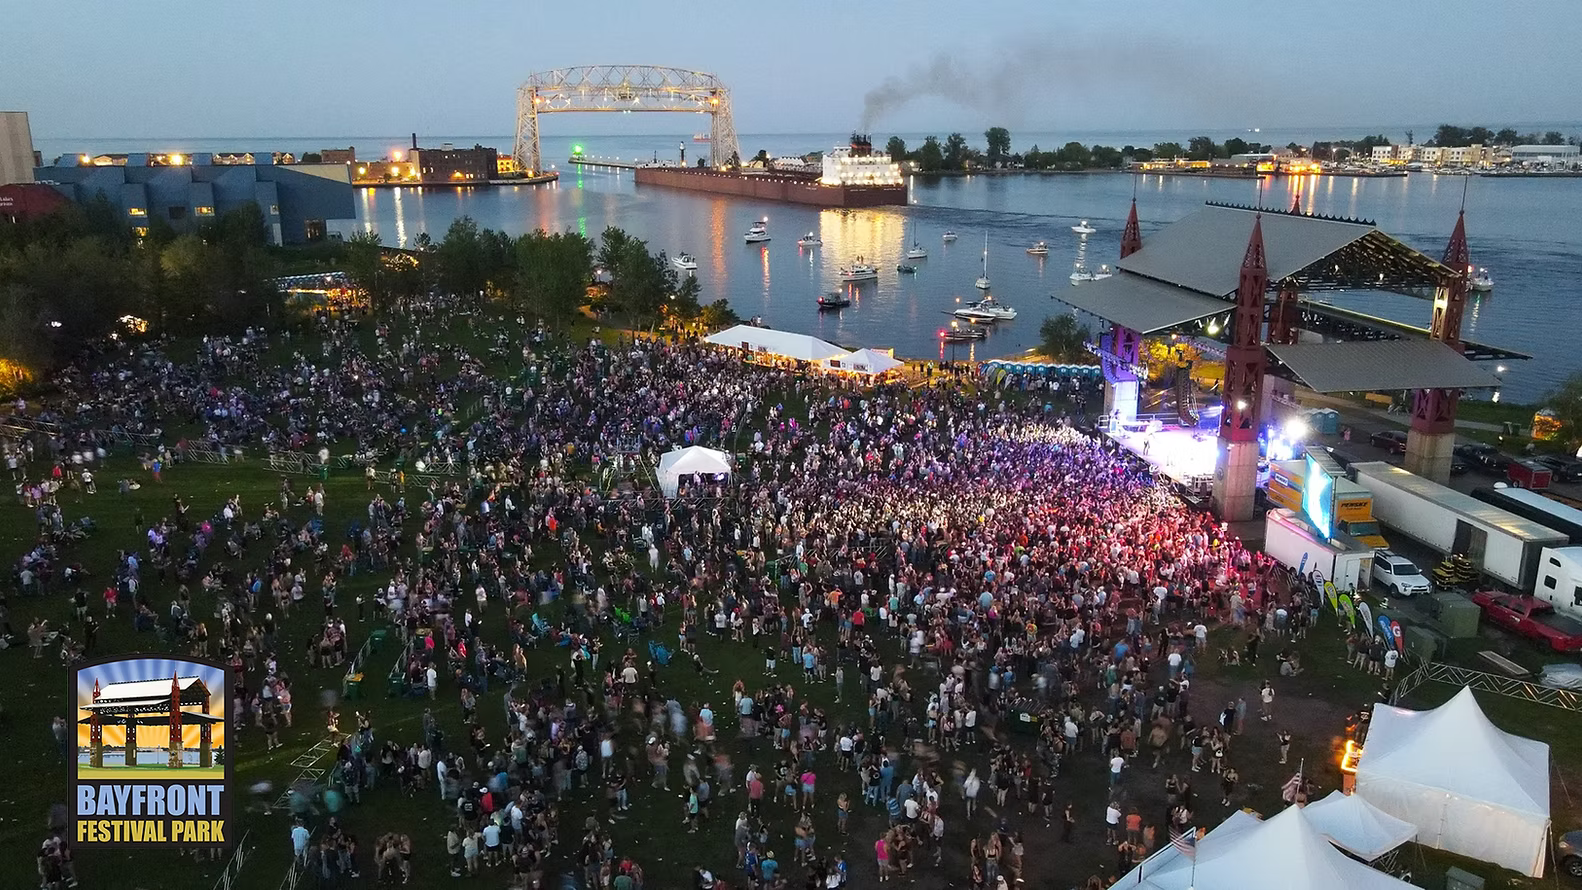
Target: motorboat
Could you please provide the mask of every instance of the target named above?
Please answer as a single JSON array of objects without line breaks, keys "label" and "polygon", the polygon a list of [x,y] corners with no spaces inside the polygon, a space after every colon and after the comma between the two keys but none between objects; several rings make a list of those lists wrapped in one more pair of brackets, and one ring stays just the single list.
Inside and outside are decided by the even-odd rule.
[{"label": "motorboat", "polygon": [[1070,277],[1071,282],[1074,286],[1081,283],[1100,280],[1111,277],[1113,273],[1108,265],[1101,265],[1097,271],[1087,269],[1084,265],[1074,270]]},{"label": "motorboat", "polygon": [[1470,270],[1469,289],[1474,292],[1483,293],[1492,291],[1494,286],[1493,280],[1486,268],[1478,268],[1474,271]]},{"label": "motorboat", "polygon": [[917,272],[917,267],[914,265],[902,263],[897,265],[896,270],[900,273],[913,274]]},{"label": "motorboat", "polygon": [[829,310],[836,310],[850,306],[852,301],[843,293],[836,290],[817,297],[817,304],[820,311]]},{"label": "motorboat", "polygon": [[987,275],[986,267],[988,247],[988,236],[987,233],[985,235],[980,277],[975,281],[974,286],[980,290],[987,290],[991,287],[990,280]]},{"label": "motorboat", "polygon": [[928,255],[927,251],[921,246],[917,240],[914,232],[911,242],[911,246],[907,251],[905,255],[906,259],[925,259]]},{"label": "motorboat", "polygon": [[1089,221],[1084,219],[1077,225],[1070,227],[1073,232],[1081,236],[1086,236],[1096,234],[1097,229],[1089,225]]},{"label": "motorboat", "polygon": [[843,281],[850,282],[871,280],[878,279],[878,268],[864,262],[862,257],[858,257],[851,265],[839,268],[840,276]]},{"label": "motorboat", "polygon": [[970,327],[963,328],[952,328],[941,332],[941,339],[946,342],[972,342],[982,340],[987,337],[987,330],[982,327]]},{"label": "motorboat", "polygon": [[820,238],[814,232],[810,232],[797,241],[799,247],[809,248],[821,246],[822,242]]},{"label": "motorboat", "polygon": [[757,243],[770,241],[771,237],[767,232],[766,226],[767,219],[753,223],[745,236],[746,243]]},{"label": "motorboat", "polygon": [[1014,320],[1018,314],[1016,309],[999,303],[994,297],[986,295],[981,301],[967,303],[953,313],[957,317],[975,321],[986,320],[996,321],[1003,320]]},{"label": "motorboat", "polygon": [[945,231],[942,236],[942,240],[947,243],[957,241],[957,234],[952,231]]},{"label": "motorboat", "polygon": [[696,270],[698,266],[696,259],[689,254],[685,253],[679,253],[672,261],[674,265],[683,270],[690,271]]},{"label": "motorboat", "polygon": [[1049,251],[1047,243],[1043,241],[1038,241],[1032,246],[1026,249],[1028,254],[1041,257],[1048,255]]}]

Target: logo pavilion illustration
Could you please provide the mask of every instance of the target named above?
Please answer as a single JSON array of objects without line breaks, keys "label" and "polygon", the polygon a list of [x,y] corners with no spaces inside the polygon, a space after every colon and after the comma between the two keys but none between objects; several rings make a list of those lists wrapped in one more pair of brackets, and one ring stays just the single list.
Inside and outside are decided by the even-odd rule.
[{"label": "logo pavilion illustration", "polygon": [[[224,716],[210,715],[210,692],[200,677],[178,677],[173,674],[168,684],[163,680],[152,680],[111,683],[102,687],[96,678],[90,704],[83,706],[91,715],[78,721],[90,725],[90,765],[94,768],[104,768],[104,747],[103,730],[106,725],[123,725],[125,729],[125,767],[138,767],[138,728],[142,726],[165,727],[169,734],[167,743],[169,768],[178,769],[184,766],[184,728],[195,723],[200,731],[197,768],[213,768],[213,725],[224,721]],[[196,705],[198,712],[182,710]]]}]

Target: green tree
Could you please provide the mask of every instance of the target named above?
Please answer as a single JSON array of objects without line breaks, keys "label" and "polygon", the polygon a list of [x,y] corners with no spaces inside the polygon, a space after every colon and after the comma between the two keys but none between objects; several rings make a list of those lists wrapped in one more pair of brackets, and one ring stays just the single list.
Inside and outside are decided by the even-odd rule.
[{"label": "green tree", "polygon": [[1150,161],[1154,159],[1154,153],[1151,149],[1140,147],[1128,146],[1123,147],[1122,152],[1123,156],[1128,157],[1133,161],[1142,162]]},{"label": "green tree", "polygon": [[1517,144],[1520,137],[1518,133],[1512,128],[1506,127],[1497,131],[1494,137],[1494,144],[1504,146],[1508,146]]},{"label": "green tree", "polygon": [[1220,149],[1224,157],[1228,158],[1238,154],[1243,154],[1249,152],[1250,148],[1249,144],[1244,140],[1238,137],[1233,137],[1226,140]]},{"label": "green tree", "polygon": [[1555,414],[1561,425],[1561,434],[1570,446],[1582,441],[1582,371],[1570,375],[1558,386],[1544,396],[1544,406]]},{"label": "green tree", "polygon": [[1042,169],[1046,166],[1045,153],[1041,151],[1035,142],[1021,157],[1022,165],[1027,169]]},{"label": "green tree", "polygon": [[989,165],[994,166],[1000,164],[1008,158],[1011,152],[1011,135],[1007,128],[1001,127],[991,127],[985,133],[987,148],[987,161]]},{"label": "green tree", "polygon": [[548,234],[540,230],[518,237],[514,245],[516,271],[511,294],[521,306],[537,313],[550,324],[557,325],[571,320],[585,299],[592,260],[592,245],[586,238],[575,232]]},{"label": "green tree", "polygon": [[1190,139],[1187,148],[1187,157],[1191,160],[1197,161],[1210,160],[1220,156],[1220,147],[1208,136],[1195,136]]},{"label": "green tree", "polygon": [[1091,151],[1090,165],[1097,168],[1108,168],[1112,169],[1121,167],[1124,162],[1124,156],[1122,151],[1113,147],[1095,145]]},{"label": "green tree", "polygon": [[907,154],[906,142],[901,136],[891,136],[888,141],[886,147],[886,151],[893,162],[900,163],[907,159]]},{"label": "green tree", "polygon": [[941,146],[936,136],[928,136],[918,152],[918,160],[919,168],[925,172],[937,172],[943,169],[946,164]]},{"label": "green tree", "polygon": [[1039,329],[1041,350],[1048,359],[1055,362],[1087,362],[1091,357],[1086,345],[1092,337],[1090,331],[1078,324],[1075,316],[1068,312],[1045,318]]},{"label": "green tree", "polygon": [[1546,131],[1543,136],[1540,144],[1547,145],[1560,145],[1565,144],[1565,139],[1563,135],[1560,131]]},{"label": "green tree", "polygon": [[318,152],[307,152],[302,155],[299,163],[308,164],[319,164],[323,162],[322,154]]},{"label": "green tree", "polygon": [[964,137],[958,132],[954,132],[947,137],[944,148],[944,165],[947,170],[963,170],[966,162],[968,146]]},{"label": "green tree", "polygon": [[1079,142],[1071,141],[1055,152],[1055,161],[1059,166],[1069,169],[1081,169],[1087,167],[1091,160],[1091,154],[1087,148]]},{"label": "green tree", "polygon": [[697,320],[698,324],[706,330],[713,331],[723,329],[741,323],[741,318],[729,305],[726,300],[720,299],[701,307]]},{"label": "green tree", "polygon": [[385,273],[384,249],[380,238],[376,233],[365,231],[354,233],[345,243],[344,270],[353,285],[365,294],[376,311],[382,311],[388,307],[392,291],[389,278]]},{"label": "green tree", "polygon": [[1174,142],[1157,143],[1153,148],[1153,156],[1162,159],[1171,159],[1183,157],[1186,153],[1180,143]]}]

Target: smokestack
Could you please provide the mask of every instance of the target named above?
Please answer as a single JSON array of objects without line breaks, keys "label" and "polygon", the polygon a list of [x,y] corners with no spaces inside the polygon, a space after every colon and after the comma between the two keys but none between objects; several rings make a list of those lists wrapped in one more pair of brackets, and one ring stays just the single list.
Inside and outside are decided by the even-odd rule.
[{"label": "smokestack", "polygon": [[411,141],[412,139],[411,148],[414,150],[418,149],[418,143],[416,134],[415,132],[411,134]]}]

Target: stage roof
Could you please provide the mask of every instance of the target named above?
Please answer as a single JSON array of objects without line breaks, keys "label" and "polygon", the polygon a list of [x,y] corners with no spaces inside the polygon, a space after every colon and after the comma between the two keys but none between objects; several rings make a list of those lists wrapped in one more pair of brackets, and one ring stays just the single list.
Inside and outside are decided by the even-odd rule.
[{"label": "stage roof", "polygon": [[1290,281],[1304,290],[1359,288],[1408,292],[1419,297],[1450,274],[1442,264],[1382,232],[1369,221],[1339,219],[1274,210],[1212,204],[1146,237],[1140,250],[1117,263],[1118,268],[1210,296],[1226,298],[1235,293],[1254,220],[1261,216],[1267,270],[1271,287]]},{"label": "stage roof", "polygon": [[[1428,338],[1431,332],[1427,328],[1313,300],[1303,300],[1300,305],[1302,321],[1299,327],[1350,340],[1368,340],[1404,338]],[[1463,338],[1464,355],[1472,361],[1500,360],[1529,360],[1532,355]]]},{"label": "stage roof", "polygon": [[1362,392],[1437,388],[1450,389],[1478,389],[1499,387],[1501,383],[1495,376],[1443,343],[1430,340],[1380,340],[1267,346],[1268,351],[1302,383],[1317,392],[1325,393],[1357,391]]},{"label": "stage roof", "polygon": [[1234,307],[1224,300],[1122,271],[1110,277],[1053,292],[1053,297],[1059,301],[1117,325],[1149,335],[1210,316],[1228,313]]},{"label": "stage roof", "polygon": [[[147,715],[132,717],[115,716],[101,718],[105,726],[121,726],[131,722],[141,726],[170,726],[169,715]],[[182,711],[182,723],[195,725],[206,723],[211,724],[224,723],[225,716],[209,715],[187,711]],[[91,724],[92,716],[79,719],[79,724]]]}]

